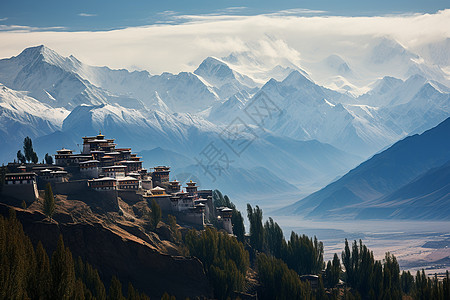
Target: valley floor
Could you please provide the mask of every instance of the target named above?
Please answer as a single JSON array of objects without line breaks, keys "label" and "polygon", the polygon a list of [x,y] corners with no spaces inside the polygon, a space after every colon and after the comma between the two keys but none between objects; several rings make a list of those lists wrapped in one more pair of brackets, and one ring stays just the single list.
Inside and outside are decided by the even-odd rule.
[{"label": "valley floor", "polygon": [[442,273],[450,269],[450,221],[391,221],[387,220],[355,221],[318,221],[304,220],[299,217],[291,216],[278,216],[273,219],[281,226],[287,239],[291,231],[310,236],[316,235],[324,244],[325,260],[331,260],[334,253],[340,254],[344,248],[345,237],[350,241],[361,239],[374,253],[376,259],[383,259],[386,252],[390,252],[396,256],[402,270],[415,271],[424,268],[427,274]]}]

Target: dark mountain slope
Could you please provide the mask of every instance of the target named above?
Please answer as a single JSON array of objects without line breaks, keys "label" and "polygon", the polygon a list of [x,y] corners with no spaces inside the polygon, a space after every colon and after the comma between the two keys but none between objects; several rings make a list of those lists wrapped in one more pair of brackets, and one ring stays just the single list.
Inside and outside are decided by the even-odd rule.
[{"label": "dark mountain slope", "polygon": [[443,122],[420,135],[413,135],[398,142],[386,150],[374,156],[351,171],[337,181],[301,200],[279,211],[281,213],[308,215],[310,217],[317,217],[331,214],[331,210],[358,203],[374,200],[392,193],[430,169],[444,165],[450,159],[450,117]]}]

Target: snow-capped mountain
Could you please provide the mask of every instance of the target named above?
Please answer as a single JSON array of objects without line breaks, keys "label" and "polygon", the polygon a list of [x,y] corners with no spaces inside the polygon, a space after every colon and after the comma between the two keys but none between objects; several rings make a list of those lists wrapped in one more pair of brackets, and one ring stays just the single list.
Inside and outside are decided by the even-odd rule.
[{"label": "snow-capped mountain", "polygon": [[24,137],[29,136],[33,138],[49,134],[57,130],[61,129],[63,121],[70,112],[63,108],[53,108],[48,105],[42,103],[33,98],[28,96],[26,92],[21,92],[12,90],[0,83],[0,139],[2,142],[0,149],[0,157],[14,157],[17,150],[15,146],[22,143]]},{"label": "snow-capped mountain", "polygon": [[260,92],[249,100],[233,97],[210,113],[220,116],[223,120],[230,119],[244,104],[244,100],[248,103],[257,102],[261,95],[266,96],[282,113],[282,117],[265,120],[264,128],[278,135],[303,140],[317,139],[322,142],[331,144],[350,153],[355,153],[363,156],[375,151],[394,141],[400,137],[393,133],[374,117],[371,111],[376,110],[369,107],[354,106],[350,105],[355,99],[349,96],[321,87],[310,80],[297,71],[293,71],[282,83],[272,79],[262,87]]},{"label": "snow-capped mountain", "polygon": [[65,67],[66,61],[54,51],[43,46],[39,46],[25,49],[20,55],[7,59],[0,60],[0,82],[13,89],[21,91],[28,91],[30,96],[53,107],[63,107],[67,109],[71,109],[82,104],[86,104],[95,105],[105,103],[109,101],[113,102],[113,99],[108,99],[108,93],[96,87],[85,80],[75,73],[67,71]]},{"label": "snow-capped mountain", "polygon": [[[446,86],[445,73],[439,65],[430,65],[418,55],[387,39],[378,39],[369,44],[358,63],[355,58],[332,54],[316,62],[300,61],[301,67],[287,60],[256,56],[250,52],[233,53],[224,58],[207,57],[193,72],[151,74],[146,71],[113,70],[107,67],[88,66],[72,56],[64,57],[44,46],[28,48],[15,57],[0,60],[1,110],[2,137],[6,146],[0,148],[5,161],[13,159],[24,137],[28,135],[35,139],[36,148],[41,155],[64,146],[77,150],[80,136],[104,132],[138,151],[148,150],[160,147],[193,159],[210,143],[220,144],[223,152],[236,158],[230,174],[241,172],[266,180],[269,176],[254,173],[269,170],[277,177],[275,181],[284,180],[298,187],[310,185],[318,188],[344,173],[361,161],[361,157],[368,157],[411,133],[420,133],[436,125],[450,115],[449,101],[450,89]],[[242,137],[251,145],[237,158],[222,136],[234,119],[243,121],[241,128],[247,127],[258,134]],[[254,117],[263,115],[269,104],[276,112],[260,122]],[[260,182],[270,188],[275,188],[271,182]],[[199,169],[191,164],[183,167],[193,170]],[[318,73],[325,79],[315,82]],[[389,76],[380,77],[386,69]]]},{"label": "snow-capped mountain", "polygon": [[264,56],[258,57],[250,51],[243,51],[241,52],[234,52],[227,56],[222,58],[222,61],[226,62],[228,66],[234,70],[236,70],[242,74],[245,74],[261,85],[267,82],[268,80],[273,79],[280,81],[284,80],[292,71],[298,71],[309,79],[309,75],[297,65],[287,59],[278,59],[268,56]]},{"label": "snow-capped mountain", "polygon": [[231,69],[225,62],[213,57],[207,57],[193,73],[200,76],[213,86],[217,88],[217,93],[221,99],[226,99],[241,91],[252,92],[258,85],[249,77]]}]

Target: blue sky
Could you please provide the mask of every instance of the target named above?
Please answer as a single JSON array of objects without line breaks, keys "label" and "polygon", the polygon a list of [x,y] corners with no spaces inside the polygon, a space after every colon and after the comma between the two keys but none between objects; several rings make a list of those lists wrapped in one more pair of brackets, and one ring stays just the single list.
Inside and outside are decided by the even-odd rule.
[{"label": "blue sky", "polygon": [[[56,0],[46,1],[24,0],[8,0],[1,3],[0,18],[0,24],[5,30],[14,25],[56,30],[73,31],[87,30],[91,31],[117,29],[121,28],[174,22],[173,15],[229,14],[250,15],[265,14],[283,10],[300,8],[315,11],[325,11],[314,13],[319,14],[346,16],[367,16],[408,13],[434,13],[450,6],[448,0],[431,0],[427,1],[397,0],[362,1],[358,0],[343,1],[329,0],[325,1],[315,0],[296,1],[292,0],[250,0],[246,1],[220,0],[209,1],[201,0],[190,1],[180,0],[153,1],[137,0],[128,1],[106,0],[89,0],[67,1]],[[308,12],[309,16],[315,12]],[[178,18],[177,22],[181,22]]]}]

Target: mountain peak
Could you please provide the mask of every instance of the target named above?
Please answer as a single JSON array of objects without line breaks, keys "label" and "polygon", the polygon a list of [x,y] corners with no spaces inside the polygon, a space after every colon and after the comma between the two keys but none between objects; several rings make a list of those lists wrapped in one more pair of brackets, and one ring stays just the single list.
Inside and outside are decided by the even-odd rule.
[{"label": "mountain peak", "polygon": [[36,60],[41,60],[54,65],[61,66],[65,64],[67,59],[63,57],[53,50],[44,45],[40,45],[38,46],[30,47],[23,50],[17,57],[21,62],[25,63],[30,63]]},{"label": "mountain peak", "polygon": [[295,83],[295,84],[302,83],[314,84],[312,81],[299,71],[298,70],[294,70],[287,76],[285,80],[281,81],[285,84],[290,84],[288,85]]},{"label": "mountain peak", "polygon": [[38,46],[30,47],[25,49],[17,56],[18,58],[27,59],[34,59],[41,55],[45,50],[46,47],[44,45],[40,45]]},{"label": "mountain peak", "polygon": [[225,78],[235,78],[233,71],[227,64],[220,60],[216,58],[212,57],[207,57],[199,66],[194,72],[196,74],[203,77],[208,78],[214,76],[214,77]]}]

